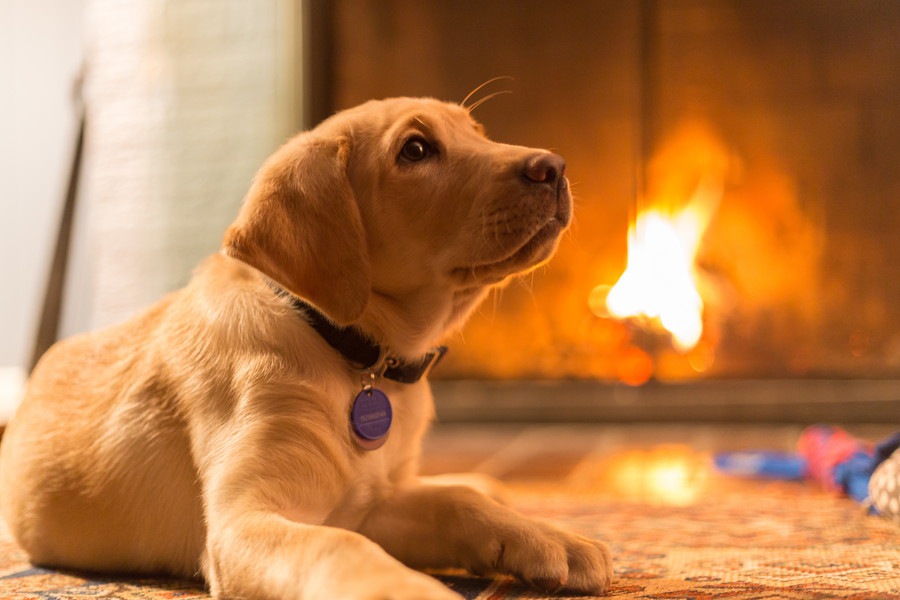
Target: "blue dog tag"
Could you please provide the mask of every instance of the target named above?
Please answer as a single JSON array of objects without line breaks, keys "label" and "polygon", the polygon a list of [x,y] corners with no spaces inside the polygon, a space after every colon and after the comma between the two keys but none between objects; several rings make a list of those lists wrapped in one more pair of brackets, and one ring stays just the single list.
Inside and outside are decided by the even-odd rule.
[{"label": "blue dog tag", "polygon": [[350,420],[355,439],[358,445],[367,450],[373,450],[379,448],[386,440],[392,421],[392,407],[388,398],[381,390],[370,388],[360,392],[355,398],[351,410]]}]

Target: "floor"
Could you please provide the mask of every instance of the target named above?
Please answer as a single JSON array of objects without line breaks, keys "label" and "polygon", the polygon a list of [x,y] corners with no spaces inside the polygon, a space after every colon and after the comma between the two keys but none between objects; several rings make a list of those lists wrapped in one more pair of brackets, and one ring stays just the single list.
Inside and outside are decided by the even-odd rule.
[{"label": "floor", "polygon": [[[424,474],[474,471],[498,477],[507,485],[512,506],[522,512],[608,543],[613,553],[615,574],[610,596],[619,599],[727,599],[732,600],[834,598],[862,600],[900,600],[900,524],[866,514],[862,506],[809,482],[746,479],[718,474],[711,463],[716,452],[760,449],[791,452],[802,430],[796,426],[660,425],[501,425],[447,424],[436,426],[427,439],[422,467]],[[209,599],[208,593],[199,582],[138,578],[119,578],[34,568],[0,527],[0,598],[59,599],[76,600],[103,597],[131,600]],[[508,578],[479,578],[455,572],[436,574],[466,600],[533,600],[547,598]],[[898,429],[900,425],[847,427],[850,434],[875,441]]]},{"label": "floor", "polygon": [[[474,471],[496,476],[508,485],[515,508],[607,542],[613,550],[616,578],[610,595],[621,598],[660,599],[702,599],[811,598],[900,599],[900,524],[867,514],[863,506],[809,481],[780,481],[729,476],[715,471],[712,458],[718,452],[756,450],[795,452],[801,426],[675,425],[582,425],[554,426],[530,425],[447,425],[435,427],[427,441],[423,465],[424,473]],[[536,597],[507,583],[495,582],[466,596],[480,600]],[[846,427],[849,433],[861,439],[877,441],[900,429],[900,424]]]},{"label": "floor", "polygon": [[[803,427],[780,425],[605,425],[591,424],[549,425],[508,425],[438,424],[426,440],[422,467],[423,473],[480,472],[499,478],[514,489],[554,489],[562,493],[597,493],[622,499],[662,504],[686,505],[706,495],[757,487],[759,482],[723,477],[715,471],[712,458],[716,453],[749,450],[795,451]],[[900,425],[847,426],[851,434],[864,440],[878,440],[899,429]]]}]

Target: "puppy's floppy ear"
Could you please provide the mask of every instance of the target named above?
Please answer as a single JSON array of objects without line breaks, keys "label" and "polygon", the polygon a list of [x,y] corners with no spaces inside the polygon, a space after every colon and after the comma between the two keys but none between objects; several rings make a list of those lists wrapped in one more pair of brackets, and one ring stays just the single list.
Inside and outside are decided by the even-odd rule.
[{"label": "puppy's floppy ear", "polygon": [[252,266],[292,293],[309,301],[338,324],[349,324],[362,316],[370,292],[371,278],[365,234],[360,214],[346,172],[350,143],[346,138],[326,138],[309,133],[297,136],[276,152],[260,169],[237,219],[227,231],[223,243],[224,253]]}]

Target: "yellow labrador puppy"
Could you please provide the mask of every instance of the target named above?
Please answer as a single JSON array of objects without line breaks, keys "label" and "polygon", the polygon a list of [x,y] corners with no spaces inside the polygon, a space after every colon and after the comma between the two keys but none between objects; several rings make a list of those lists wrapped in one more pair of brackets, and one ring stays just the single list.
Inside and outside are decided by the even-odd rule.
[{"label": "yellow labrador puppy", "polygon": [[216,597],[289,599],[450,599],[459,597],[438,581],[410,568],[462,567],[478,573],[505,572],[541,589],[597,593],[608,590],[612,568],[605,545],[526,518],[466,485],[434,485],[416,477],[420,442],[434,413],[425,373],[442,352],[432,346],[450,329],[459,325],[492,285],[549,259],[571,218],[571,204],[562,158],[550,152],[490,142],[465,108],[433,100],[401,98],[367,103],[336,115],[288,142],[262,166],[220,251],[200,265],[190,284],[124,324],[57,343],[42,359],[30,381],[26,398],[2,441],[2,511],[16,538],[34,563],[76,569],[203,576]]}]

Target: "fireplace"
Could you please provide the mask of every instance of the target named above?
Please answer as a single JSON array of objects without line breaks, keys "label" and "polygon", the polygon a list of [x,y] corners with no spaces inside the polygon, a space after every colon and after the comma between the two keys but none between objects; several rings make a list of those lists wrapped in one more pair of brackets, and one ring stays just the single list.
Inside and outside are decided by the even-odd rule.
[{"label": "fireplace", "polygon": [[[897,420],[900,410],[900,246],[900,170],[900,6],[892,0],[585,0],[551,4],[531,0],[420,2],[411,0],[309,2],[310,121],[373,97],[420,94],[458,101],[482,82],[501,76],[479,93],[509,92],[486,101],[473,112],[495,140],[551,148],[565,156],[576,201],[576,222],[550,265],[510,284],[493,296],[450,343],[452,351],[435,375],[447,396],[442,409],[446,418],[523,418],[845,420]],[[531,401],[535,390],[549,390],[554,401]]]}]

